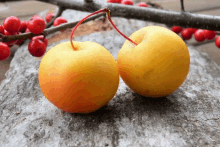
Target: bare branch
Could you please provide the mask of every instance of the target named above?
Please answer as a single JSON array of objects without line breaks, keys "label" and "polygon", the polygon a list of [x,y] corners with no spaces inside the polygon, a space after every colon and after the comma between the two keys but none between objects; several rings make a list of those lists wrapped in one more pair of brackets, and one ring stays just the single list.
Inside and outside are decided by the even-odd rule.
[{"label": "bare branch", "polygon": [[52,19],[48,24],[47,22],[46,28],[48,28],[53,25],[54,20],[58,17],[62,15],[62,13],[65,9],[62,7],[58,7],[58,12],[57,13]]},{"label": "bare branch", "polygon": [[84,3],[90,3],[94,1],[92,0],[83,0],[86,2]]},{"label": "bare branch", "polygon": [[162,9],[163,9],[163,7],[157,3],[155,3],[148,1],[147,4],[155,8]]},{"label": "bare branch", "polygon": [[185,11],[184,6],[184,0],[180,0],[181,7],[181,11],[184,12]]},{"label": "bare branch", "polygon": [[204,29],[215,30],[220,31],[220,16],[205,15],[199,14],[195,14],[187,12],[181,12],[169,11],[152,8],[147,8],[132,6],[115,4],[111,3],[104,3],[100,4],[100,3],[94,1],[93,3],[88,3],[85,5],[83,1],[77,0],[72,1],[64,0],[37,0],[40,1],[45,2],[65,7],[67,9],[72,9],[82,11],[92,12],[108,7],[111,11],[112,16],[115,17],[121,17],[130,19],[134,19],[150,21],[158,23],[160,23],[172,26],[175,25],[185,27],[190,27]]}]

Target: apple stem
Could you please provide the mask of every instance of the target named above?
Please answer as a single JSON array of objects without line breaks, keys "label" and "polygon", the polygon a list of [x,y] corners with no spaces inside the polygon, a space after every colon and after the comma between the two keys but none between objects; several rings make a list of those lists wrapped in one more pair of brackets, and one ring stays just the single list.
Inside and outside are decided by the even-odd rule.
[{"label": "apple stem", "polygon": [[84,21],[88,18],[94,15],[104,12],[106,13],[107,11],[107,9],[103,9],[99,10],[87,16],[80,21],[78,23],[73,29],[71,35],[70,41],[72,46],[75,51],[77,50],[74,46],[72,41],[73,35],[78,26]]},{"label": "apple stem", "polygon": [[136,43],[129,38],[117,29],[117,28],[114,24],[111,19],[110,12],[111,11],[107,8],[105,8],[97,11],[96,11],[93,13],[87,16],[80,21],[78,23],[73,29],[72,31],[70,40],[72,48],[76,51],[77,51],[77,48],[74,47],[72,39],[73,39],[73,35],[78,26],[84,21],[88,18],[94,15],[101,13],[107,13],[108,19],[112,25],[124,38],[128,40],[132,43],[136,45],[138,44]]},{"label": "apple stem", "polygon": [[125,35],[120,31],[118,29],[112,21],[111,19],[110,12],[110,11],[109,8],[107,13],[108,19],[109,21],[112,25],[119,33],[120,34],[126,39],[135,45],[139,45],[136,43]]}]

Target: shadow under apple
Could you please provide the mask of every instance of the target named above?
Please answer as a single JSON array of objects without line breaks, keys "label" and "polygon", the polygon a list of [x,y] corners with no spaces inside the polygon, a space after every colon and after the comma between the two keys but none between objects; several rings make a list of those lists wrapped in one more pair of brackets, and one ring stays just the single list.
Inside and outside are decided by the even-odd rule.
[{"label": "shadow under apple", "polygon": [[94,112],[87,114],[73,114],[64,112],[64,119],[71,117],[71,120],[68,126],[69,131],[85,132],[98,131],[100,124],[107,124],[107,126],[113,127],[117,131],[117,124],[123,119],[127,119],[131,122],[133,119],[137,119],[137,124],[142,125],[146,123],[141,119],[146,117],[153,123],[157,123],[151,120],[159,121],[163,119],[175,117],[175,114],[179,114],[180,112],[178,109],[178,103],[175,103],[174,100],[176,96],[172,94],[166,97],[158,98],[147,98],[137,94],[127,89],[126,93],[116,95],[107,105]]}]

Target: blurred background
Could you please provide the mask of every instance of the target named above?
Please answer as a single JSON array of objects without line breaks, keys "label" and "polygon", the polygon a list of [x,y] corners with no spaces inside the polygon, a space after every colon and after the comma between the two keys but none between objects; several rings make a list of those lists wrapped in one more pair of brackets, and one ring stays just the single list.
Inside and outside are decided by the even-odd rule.
[{"label": "blurred background", "polygon": [[[0,1],[0,25],[2,25],[5,18],[11,16],[16,16],[20,18],[20,20],[23,20],[28,21],[30,17],[43,11],[51,12],[55,12],[57,6],[53,5],[44,3],[36,1],[20,0],[22,1],[10,1],[4,0]],[[219,15],[220,13],[220,5],[219,0],[184,0],[185,8],[186,11],[189,11],[195,13],[214,15]],[[139,2],[151,2],[156,3],[160,5],[166,10],[180,11],[180,1],[178,0],[133,0],[133,1],[135,5]],[[208,43],[197,47],[199,51],[207,52],[216,63],[220,65],[220,51],[215,45],[213,41],[212,43]],[[16,50],[19,49],[18,46],[14,46],[10,49],[12,50],[12,54],[10,58],[4,61],[0,61],[0,82],[5,78],[5,74],[6,72],[10,67],[10,62],[13,58],[13,55]],[[186,43],[194,43],[193,39]],[[103,0],[104,3],[107,0]]]}]

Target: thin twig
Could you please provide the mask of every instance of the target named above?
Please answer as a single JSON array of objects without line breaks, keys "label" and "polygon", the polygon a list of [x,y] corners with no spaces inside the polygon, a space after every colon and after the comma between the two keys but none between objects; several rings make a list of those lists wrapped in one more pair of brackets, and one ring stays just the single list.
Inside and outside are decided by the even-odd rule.
[{"label": "thin twig", "polygon": [[147,5],[151,5],[149,6],[160,9],[163,9],[163,7],[157,3],[154,3],[149,1],[148,0]]},{"label": "thin twig", "polygon": [[181,11],[184,12],[185,11],[184,6],[184,0],[180,0],[181,6]]},{"label": "thin twig", "polygon": [[94,1],[92,0],[83,0],[87,3],[90,3]]},{"label": "thin twig", "polygon": [[53,17],[49,23],[47,23],[46,28],[48,28],[52,26],[54,21],[57,17],[61,16],[63,11],[66,9],[62,7],[58,7],[58,11],[56,15]]}]

